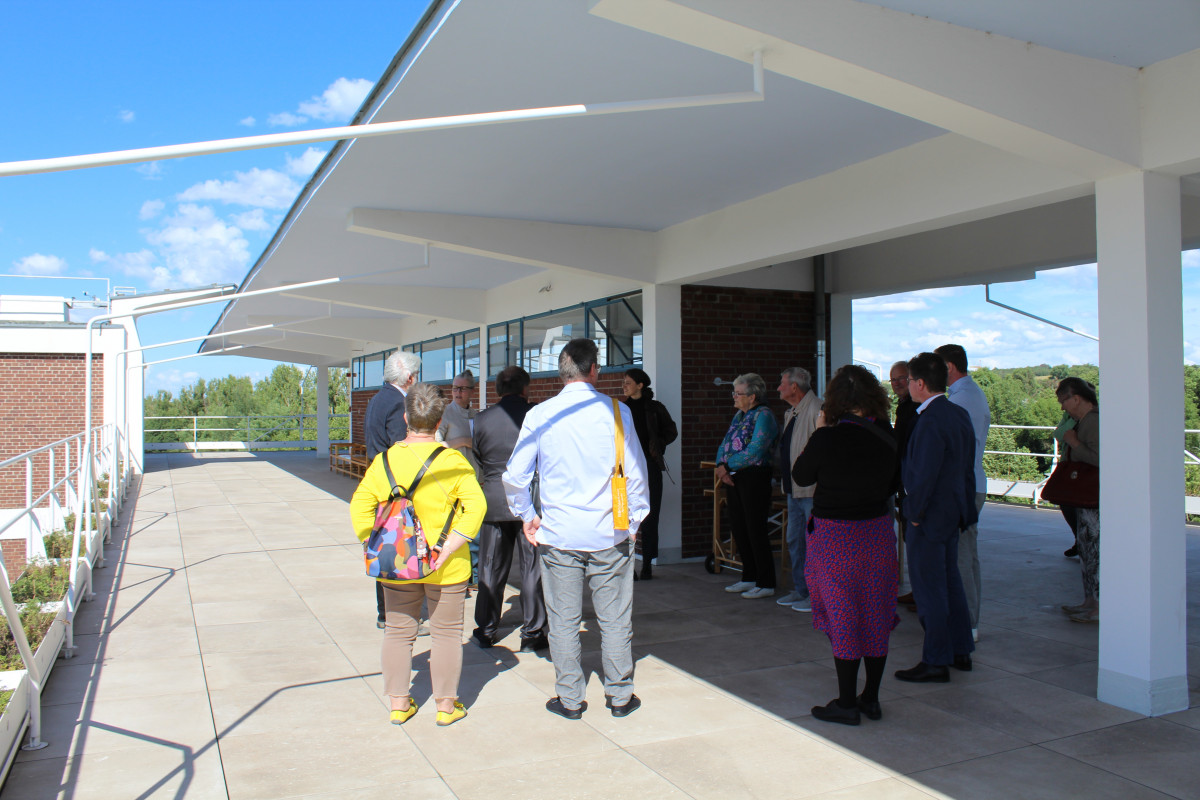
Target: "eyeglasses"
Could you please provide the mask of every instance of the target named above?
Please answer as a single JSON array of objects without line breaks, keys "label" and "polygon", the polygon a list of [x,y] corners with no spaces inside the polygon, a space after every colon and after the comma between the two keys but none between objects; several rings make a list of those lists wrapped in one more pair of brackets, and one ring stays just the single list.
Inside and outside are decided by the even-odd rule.
[{"label": "eyeglasses", "polygon": [[906,384],[910,382],[909,377],[906,376],[902,377],[894,377],[889,379],[890,383],[897,384],[895,383]]},{"label": "eyeglasses", "polygon": [[731,393],[732,399],[737,399],[738,397],[742,397],[749,396],[750,393],[734,391]]},{"label": "eyeglasses", "polygon": [[454,394],[461,393],[468,393],[472,391],[471,387],[464,387],[452,386],[450,391]]}]

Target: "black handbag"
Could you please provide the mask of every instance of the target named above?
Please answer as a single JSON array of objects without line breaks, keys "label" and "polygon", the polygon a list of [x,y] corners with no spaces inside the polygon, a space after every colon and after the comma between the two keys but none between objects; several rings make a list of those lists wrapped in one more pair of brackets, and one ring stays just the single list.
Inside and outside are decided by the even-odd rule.
[{"label": "black handbag", "polygon": [[1043,500],[1056,505],[1091,509],[1099,507],[1099,469],[1095,466],[1084,462],[1064,460],[1059,462],[1050,477],[1043,486],[1040,495]]}]

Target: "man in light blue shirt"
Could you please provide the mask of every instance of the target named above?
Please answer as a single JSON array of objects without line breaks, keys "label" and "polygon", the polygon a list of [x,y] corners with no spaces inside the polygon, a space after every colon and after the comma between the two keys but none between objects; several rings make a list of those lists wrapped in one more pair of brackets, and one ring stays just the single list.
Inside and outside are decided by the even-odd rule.
[{"label": "man in light blue shirt", "polygon": [[[949,385],[947,396],[950,401],[966,410],[970,418],[975,438],[975,456],[976,510],[981,512],[986,496],[987,481],[982,462],[990,423],[990,408],[984,392],[967,373],[968,367],[966,350],[959,344],[946,344],[933,351],[947,363]],[[973,639],[978,642],[978,629],[981,600],[981,573],[977,546],[978,530],[977,522],[961,532],[959,543],[958,564],[968,602]]]},{"label": "man in light blue shirt", "polygon": [[[625,717],[642,704],[633,691],[632,623],[633,539],[650,506],[644,456],[628,406],[599,393],[593,386],[599,374],[597,345],[587,338],[569,341],[559,355],[559,374],[565,385],[558,395],[529,409],[502,479],[510,511],[523,521],[524,535],[536,547],[541,560],[550,652],[555,667],[557,696],[546,703],[547,710],[569,719],[579,719],[587,707],[579,634],[585,581],[590,588],[600,632],[606,703],[615,717]],[[612,488],[618,440],[622,447],[628,499],[628,528],[614,525]],[[539,477],[541,516],[534,509],[530,489],[535,471]],[[616,434],[615,414],[621,414],[622,436]]]}]

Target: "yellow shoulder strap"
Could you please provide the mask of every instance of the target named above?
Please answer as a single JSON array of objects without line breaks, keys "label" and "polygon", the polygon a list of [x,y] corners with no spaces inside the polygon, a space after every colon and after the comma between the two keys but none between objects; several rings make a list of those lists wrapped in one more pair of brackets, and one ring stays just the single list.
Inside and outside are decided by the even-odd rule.
[{"label": "yellow shoulder strap", "polygon": [[620,412],[620,402],[616,397],[612,398],[615,426],[615,449],[616,457],[615,474],[619,476],[624,476],[624,444],[623,423],[622,416]]}]

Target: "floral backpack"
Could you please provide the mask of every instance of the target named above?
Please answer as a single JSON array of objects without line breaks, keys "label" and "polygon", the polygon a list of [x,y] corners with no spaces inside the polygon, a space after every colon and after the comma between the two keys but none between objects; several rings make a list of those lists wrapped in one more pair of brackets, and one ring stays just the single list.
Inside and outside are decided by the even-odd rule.
[{"label": "floral backpack", "polygon": [[398,486],[385,453],[382,462],[392,490],[388,499],[379,504],[373,529],[364,546],[365,571],[369,578],[390,580],[414,580],[426,577],[434,571],[432,564],[445,542],[459,504],[456,500],[436,544],[431,549],[411,499],[421,480],[436,457],[447,448],[440,446],[431,452],[409,486],[403,489]]}]

